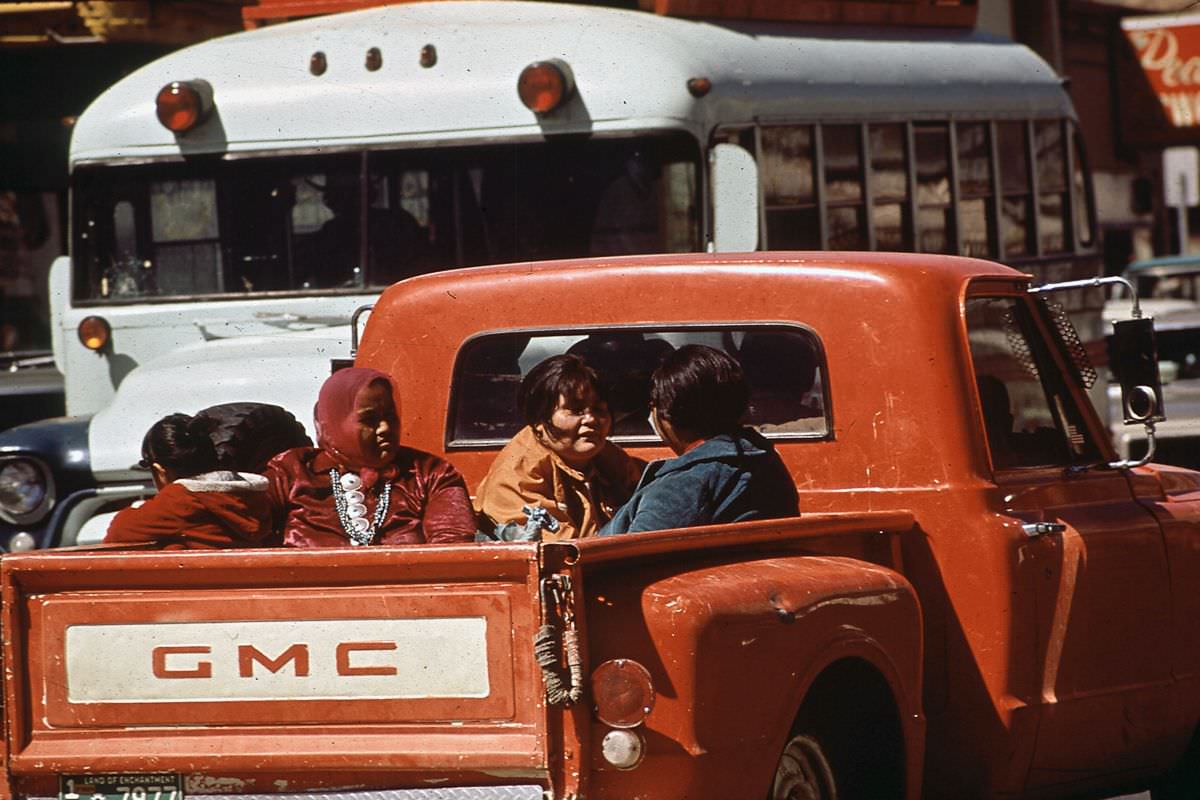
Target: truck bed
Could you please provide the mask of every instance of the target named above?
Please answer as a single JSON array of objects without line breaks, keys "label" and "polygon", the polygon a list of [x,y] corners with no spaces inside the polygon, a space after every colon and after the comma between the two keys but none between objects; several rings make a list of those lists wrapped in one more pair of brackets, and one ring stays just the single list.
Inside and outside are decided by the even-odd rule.
[{"label": "truck bed", "polygon": [[[61,552],[3,559],[3,657],[10,679],[4,701],[9,732],[11,777],[19,795],[57,795],[45,776],[108,772],[163,772],[189,775],[187,793],[280,792],[344,783],[347,787],[447,785],[544,784],[547,777],[546,717],[540,678],[530,644],[540,617],[537,548],[531,544],[489,549],[487,558],[464,558],[460,546],[393,549],[206,552]],[[239,775],[234,787],[221,777]]]}]

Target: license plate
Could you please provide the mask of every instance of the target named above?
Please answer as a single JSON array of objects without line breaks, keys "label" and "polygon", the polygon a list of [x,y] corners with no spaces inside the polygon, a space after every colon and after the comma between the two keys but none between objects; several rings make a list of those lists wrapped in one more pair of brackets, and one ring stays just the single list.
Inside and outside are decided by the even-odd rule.
[{"label": "license plate", "polygon": [[183,800],[184,795],[181,776],[173,773],[124,773],[112,774],[61,775],[59,782],[59,800]]}]

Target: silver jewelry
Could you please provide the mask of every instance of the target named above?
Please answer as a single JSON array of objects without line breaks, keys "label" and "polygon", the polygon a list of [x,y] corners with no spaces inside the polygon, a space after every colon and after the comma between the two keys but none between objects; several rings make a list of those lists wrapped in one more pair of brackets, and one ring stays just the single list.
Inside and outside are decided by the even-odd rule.
[{"label": "silver jewelry", "polygon": [[353,546],[363,546],[371,544],[387,516],[390,501],[391,483],[384,483],[373,517],[369,521],[366,516],[365,494],[361,490],[362,482],[358,475],[352,473],[340,474],[336,468],[329,470],[336,511],[343,528]]}]

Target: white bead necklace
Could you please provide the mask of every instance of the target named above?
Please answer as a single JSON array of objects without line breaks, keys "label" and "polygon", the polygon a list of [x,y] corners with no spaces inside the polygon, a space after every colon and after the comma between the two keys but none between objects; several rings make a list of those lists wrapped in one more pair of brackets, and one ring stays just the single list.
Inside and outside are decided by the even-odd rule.
[{"label": "white bead necklace", "polygon": [[353,546],[363,546],[371,544],[386,518],[390,501],[391,486],[389,482],[384,483],[372,520],[366,518],[365,494],[362,490],[362,482],[359,476],[353,473],[340,474],[335,467],[329,471],[336,510],[340,521]]}]

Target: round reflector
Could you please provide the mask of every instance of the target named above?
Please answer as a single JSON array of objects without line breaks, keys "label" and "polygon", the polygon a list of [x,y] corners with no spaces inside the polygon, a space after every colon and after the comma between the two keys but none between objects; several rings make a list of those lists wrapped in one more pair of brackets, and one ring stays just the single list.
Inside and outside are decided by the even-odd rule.
[{"label": "round reflector", "polygon": [[650,674],[641,664],[628,659],[615,659],[604,662],[593,671],[591,678],[592,695],[597,717],[604,723],[612,727],[622,729],[636,727],[644,721],[653,708],[655,695]]},{"label": "round reflector", "polygon": [[622,770],[629,770],[638,766],[642,761],[645,750],[645,743],[639,733],[628,730],[611,730],[603,738],[601,744],[601,751],[604,758],[615,767]]},{"label": "round reflector", "polygon": [[168,129],[176,133],[186,132],[196,126],[201,120],[204,114],[204,102],[200,92],[188,82],[174,81],[163,87],[159,92],[156,99],[156,110],[159,121]]},{"label": "round reflector", "polygon": [[99,316],[89,316],[80,321],[77,331],[79,340],[88,350],[99,351],[109,343],[111,336],[111,328],[105,319]]},{"label": "round reflector", "polygon": [[523,104],[536,113],[545,114],[561,106],[568,98],[572,89],[572,84],[564,64],[553,61],[539,61],[529,65],[521,72],[518,83],[518,93]]}]

